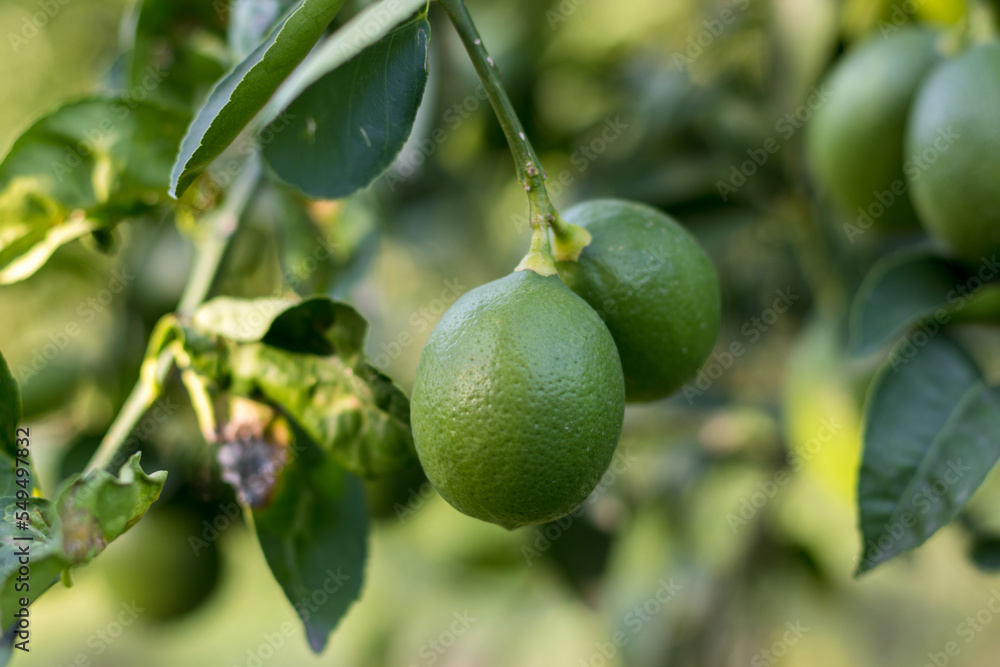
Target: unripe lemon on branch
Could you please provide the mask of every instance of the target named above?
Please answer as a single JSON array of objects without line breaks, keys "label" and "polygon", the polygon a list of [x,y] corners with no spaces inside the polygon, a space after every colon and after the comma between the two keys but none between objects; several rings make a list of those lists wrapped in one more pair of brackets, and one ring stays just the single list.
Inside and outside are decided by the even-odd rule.
[{"label": "unripe lemon on branch", "polygon": [[466,293],[447,311],[432,332],[418,364],[412,396],[411,419],[418,456],[429,479],[444,499],[465,514],[511,529],[554,520],[571,512],[590,495],[612,460],[623,425],[625,393],[621,366],[613,338],[597,313],[553,275],[543,275],[526,268]]}]

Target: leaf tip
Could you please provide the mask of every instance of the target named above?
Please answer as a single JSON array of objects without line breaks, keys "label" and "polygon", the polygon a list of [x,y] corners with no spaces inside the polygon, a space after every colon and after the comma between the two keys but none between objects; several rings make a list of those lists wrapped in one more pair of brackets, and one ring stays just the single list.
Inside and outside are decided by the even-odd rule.
[{"label": "leaf tip", "polygon": [[328,643],[330,632],[328,629],[324,629],[308,623],[306,623],[305,628],[307,640],[311,650],[318,655],[322,653]]}]

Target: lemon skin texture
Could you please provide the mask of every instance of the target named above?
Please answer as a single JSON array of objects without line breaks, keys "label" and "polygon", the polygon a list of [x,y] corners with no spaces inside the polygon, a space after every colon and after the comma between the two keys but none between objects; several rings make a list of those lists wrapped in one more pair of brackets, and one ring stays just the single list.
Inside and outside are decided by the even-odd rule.
[{"label": "lemon skin texture", "polygon": [[460,512],[510,529],[549,521],[568,514],[588,497],[610,464],[620,436],[624,415],[624,388],[621,367],[613,339],[597,314],[554,275],[545,277],[527,269],[476,288],[457,300],[432,331],[418,364],[411,400],[411,424],[421,465],[439,494]]},{"label": "lemon skin texture", "polygon": [[918,227],[916,214],[905,189],[906,156],[904,152],[906,124],[910,109],[921,83],[941,58],[935,47],[936,33],[916,28],[904,28],[885,37],[876,35],[849,51],[824,82],[830,94],[828,101],[815,112],[806,129],[806,148],[809,165],[819,187],[844,213],[884,231]]},{"label": "lemon skin texture", "polygon": [[675,220],[651,207],[621,200],[595,200],[579,204],[563,214],[564,220],[588,229],[593,238],[576,262],[558,262],[559,274],[570,288],[590,304],[605,321],[617,345],[624,373],[627,401],[639,403],[661,399],[673,393],[694,376],[713,350],[719,331],[721,312],[718,278],[710,260],[696,240]]},{"label": "lemon skin texture", "polygon": [[915,206],[925,229],[961,257],[973,261],[1000,251],[1000,43],[992,42],[974,48],[943,64],[933,72],[921,89],[913,108],[908,128],[907,145],[910,154],[922,158],[920,170],[913,170],[909,183]]}]

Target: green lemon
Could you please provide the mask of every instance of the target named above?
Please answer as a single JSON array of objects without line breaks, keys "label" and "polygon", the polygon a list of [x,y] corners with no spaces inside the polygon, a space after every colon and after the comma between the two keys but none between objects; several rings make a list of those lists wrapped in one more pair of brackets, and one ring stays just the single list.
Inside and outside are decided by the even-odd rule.
[{"label": "green lemon", "polygon": [[824,84],[829,92],[829,100],[817,110],[806,130],[806,149],[812,171],[820,187],[834,202],[866,229],[871,225],[880,230],[916,226],[917,219],[906,193],[904,145],[906,123],[910,107],[922,81],[939,60],[934,33],[916,28],[904,28],[886,37],[874,36],[849,52],[834,69]]},{"label": "green lemon", "polygon": [[125,601],[133,601],[142,611],[141,616],[144,621],[162,622],[177,619],[195,610],[206,601],[220,580],[221,560],[216,542],[204,540],[205,527],[200,516],[178,507],[168,505],[151,511],[124,535],[109,546],[103,559],[109,583],[116,596]]},{"label": "green lemon", "polygon": [[720,325],[720,299],[718,279],[712,263],[694,238],[672,218],[648,206],[617,200],[597,200],[581,203],[563,214],[565,221],[585,227],[594,237],[576,262],[559,262],[558,272],[568,286],[590,304],[605,321],[620,353],[628,402],[641,402],[660,399],[674,392],[695,375],[714,348]]},{"label": "green lemon", "polygon": [[543,276],[525,269],[467,292],[447,311],[431,333],[418,365],[411,400],[411,419],[416,447],[424,472],[443,498],[461,512],[509,529],[553,520],[569,513],[587,498],[609,466],[620,436],[624,415],[624,389],[621,367],[613,339],[597,314],[555,276]]},{"label": "green lemon", "polygon": [[908,173],[911,194],[920,218],[928,232],[946,244],[959,255],[974,261],[1000,250],[1000,89],[1000,43],[992,42],[972,49],[938,67],[923,85],[914,104],[907,132],[907,151],[913,158],[916,167]]}]

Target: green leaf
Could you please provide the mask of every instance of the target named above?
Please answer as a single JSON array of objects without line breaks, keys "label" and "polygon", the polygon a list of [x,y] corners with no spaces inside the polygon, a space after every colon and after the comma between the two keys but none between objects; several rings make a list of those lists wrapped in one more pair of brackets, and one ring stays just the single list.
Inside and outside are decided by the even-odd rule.
[{"label": "green leaf", "polygon": [[280,87],[267,105],[264,115],[271,122],[300,95],[320,79],[346,63],[362,51],[378,42],[418,12],[426,9],[427,0],[383,0],[369,6],[354,17],[317,47],[307,60]]},{"label": "green leaf", "polygon": [[288,183],[315,198],[340,198],[367,186],[390,166],[409,137],[427,83],[430,25],[422,18],[406,24],[365,50],[345,64],[326,74],[300,93],[286,109],[287,114],[269,126],[274,138],[263,147],[263,156],[275,173]]},{"label": "green leaf", "polygon": [[16,457],[16,428],[21,419],[22,411],[20,393],[17,383],[12,375],[4,357],[0,353],[0,449],[11,458]]},{"label": "green leaf", "polygon": [[353,307],[321,297],[298,301],[287,299],[246,300],[220,296],[202,306],[191,320],[195,333],[222,338],[228,350],[225,367],[233,394],[251,397],[261,396],[281,410],[317,445],[351,473],[370,478],[386,475],[415,465],[416,459],[409,422],[409,402],[402,390],[365,360],[363,350],[368,324]]},{"label": "green leaf", "polygon": [[190,126],[184,138],[171,175],[171,193],[176,197],[183,193],[221,152],[230,145],[265,104],[281,83],[306,56],[340,9],[344,0],[302,0],[289,11],[281,25],[231,72],[220,80]]},{"label": "green leaf", "polygon": [[[140,465],[140,455],[136,454],[121,468],[118,478],[100,469],[83,478],[76,478],[66,483],[55,502],[39,498],[29,499],[29,524],[26,530],[17,526],[21,511],[14,497],[0,498],[3,514],[0,530],[0,627],[6,632],[11,626],[19,597],[28,597],[32,603],[57,580],[62,570],[91,561],[110,543],[137,522],[160,495],[166,476],[163,471],[146,476]],[[16,591],[18,571],[18,550],[22,541],[15,538],[30,536],[30,592]]]},{"label": "green leaf", "polygon": [[276,318],[289,309],[297,306],[300,302],[291,299],[263,298],[250,300],[224,296],[215,298],[201,305],[192,318],[192,326],[201,333],[219,336],[237,342],[259,342],[264,338]]},{"label": "green leaf", "polygon": [[306,300],[276,317],[263,341],[271,346],[294,352],[323,356],[336,354],[347,366],[354,368],[362,353],[367,330],[367,321],[351,306],[320,297]]},{"label": "green leaf", "polygon": [[323,650],[331,634],[362,589],[367,548],[368,520],[363,486],[358,478],[331,465],[315,461],[305,462],[296,458],[282,470],[271,505],[253,512],[257,536],[272,572],[302,620],[310,646],[316,654]]},{"label": "green leaf", "polygon": [[201,333],[219,336],[240,343],[264,342],[271,346],[291,351],[324,356],[336,354],[349,366],[353,366],[361,354],[367,329],[367,321],[351,306],[320,297],[303,300],[281,299],[258,299],[250,300],[227,297],[218,297],[202,305],[192,318],[192,326]]},{"label": "green leaf", "polygon": [[[881,261],[870,272],[863,283],[853,305],[851,320],[851,354],[857,357],[868,355],[897,339],[919,322],[933,318],[938,326],[951,320],[953,314],[965,306],[970,290],[970,279],[973,286],[982,284],[975,271],[967,266],[924,252],[903,252]],[[987,278],[993,279],[996,273],[993,269]]]},{"label": "green leaf", "polygon": [[907,359],[893,354],[873,385],[866,408],[863,458],[859,477],[858,498],[863,551],[857,571],[859,575],[905,551],[917,547],[956,516],[1000,458],[1000,391],[987,385],[975,363],[947,335],[939,334]]},{"label": "green leaf", "polygon": [[22,280],[36,271],[60,245],[91,232],[109,229],[125,217],[147,211],[165,194],[171,162],[187,118],[179,113],[128,100],[92,97],[69,103],[39,120],[18,138],[0,165],[0,284]]},{"label": "green leaf", "polygon": [[409,423],[409,404],[403,392],[387,378],[368,365],[355,368],[336,356],[323,357],[290,352],[261,344],[239,346],[230,357],[234,381],[245,391],[256,391],[278,406],[319,446],[350,472],[368,478],[383,476],[412,466],[416,459]]}]

